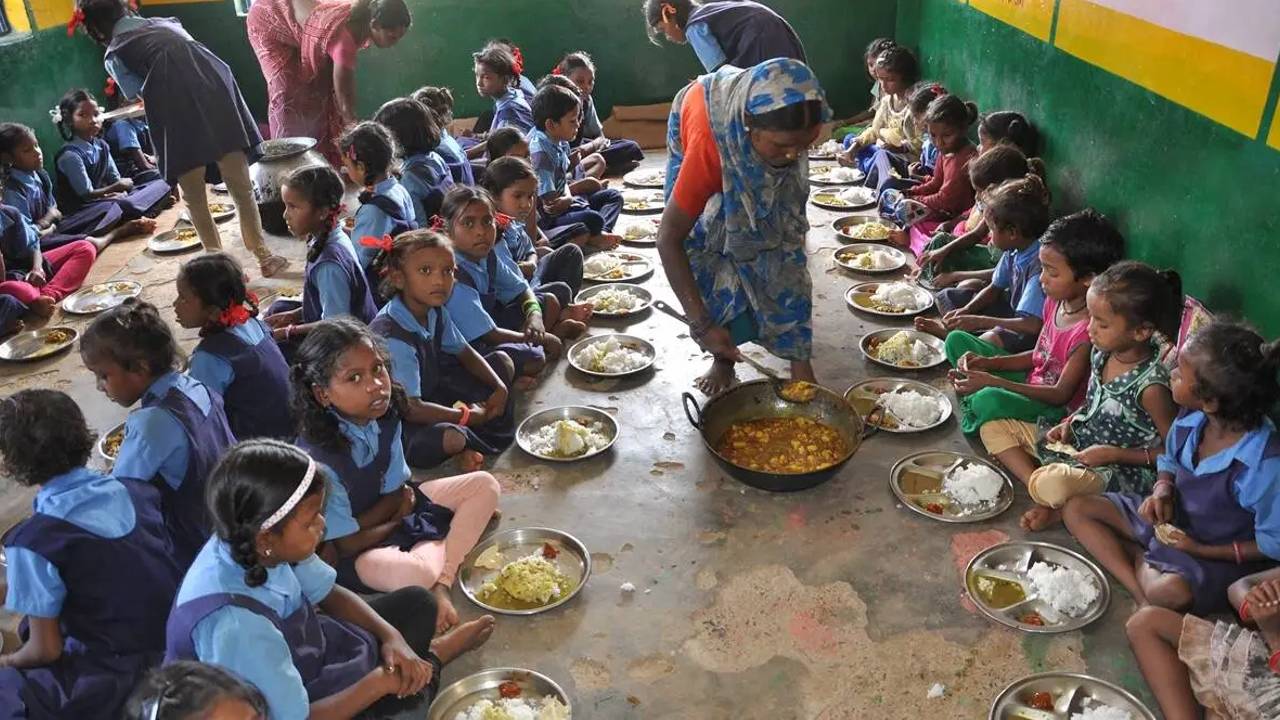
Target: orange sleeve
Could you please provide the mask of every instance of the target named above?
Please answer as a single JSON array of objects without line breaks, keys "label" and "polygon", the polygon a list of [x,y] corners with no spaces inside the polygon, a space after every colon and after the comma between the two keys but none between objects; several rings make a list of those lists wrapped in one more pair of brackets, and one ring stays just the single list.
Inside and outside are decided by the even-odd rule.
[{"label": "orange sleeve", "polygon": [[683,211],[695,218],[699,216],[712,196],[722,191],[722,166],[718,150],[711,130],[704,87],[696,81],[685,96],[680,113],[680,131],[684,156],[672,192],[674,202]]}]

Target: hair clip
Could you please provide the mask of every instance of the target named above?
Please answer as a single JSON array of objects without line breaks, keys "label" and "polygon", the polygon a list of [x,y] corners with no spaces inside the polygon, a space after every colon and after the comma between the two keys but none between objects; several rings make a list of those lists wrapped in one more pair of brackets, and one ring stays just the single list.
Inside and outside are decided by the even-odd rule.
[{"label": "hair clip", "polygon": [[60,125],[62,121],[62,116],[60,107],[55,107],[49,110],[50,120],[56,125]]},{"label": "hair clip", "polygon": [[438,214],[431,216],[429,228],[434,231],[443,231],[446,226],[446,221],[444,217]]},{"label": "hair clip", "polygon": [[224,310],[219,316],[219,323],[225,327],[232,327],[244,324],[251,318],[249,311],[243,303],[235,303]]},{"label": "hair clip", "polygon": [[73,37],[77,28],[85,23],[85,15],[83,9],[77,6],[73,12],[67,26],[67,37]]},{"label": "hair clip", "polygon": [[525,61],[521,50],[518,46],[512,45],[512,53],[514,60],[512,67],[514,71],[517,75],[522,75]]},{"label": "hair clip", "polygon": [[361,246],[377,249],[389,253],[393,250],[393,239],[388,233],[381,238],[377,238],[372,236],[365,236],[361,238],[359,242]]},{"label": "hair clip", "polygon": [[563,75],[563,73],[560,66],[558,65],[552,69],[551,74],[554,75]]}]

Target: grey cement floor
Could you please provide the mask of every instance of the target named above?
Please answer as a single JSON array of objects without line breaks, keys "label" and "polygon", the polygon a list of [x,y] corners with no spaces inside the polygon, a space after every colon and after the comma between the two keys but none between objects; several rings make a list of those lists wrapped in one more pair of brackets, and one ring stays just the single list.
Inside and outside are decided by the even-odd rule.
[{"label": "grey cement floor", "polygon": [[[596,572],[578,598],[556,611],[532,617],[501,617],[490,643],[444,670],[445,685],[481,668],[511,666],[535,669],[552,677],[570,693],[577,718],[901,720],[920,718],[986,718],[993,696],[1022,675],[1048,670],[1087,671],[1149,697],[1126,644],[1122,626],[1134,605],[1118,586],[1106,617],[1083,632],[1041,637],[1005,629],[976,614],[963,595],[962,570],[971,557],[986,546],[1023,537],[1016,520],[1031,503],[1020,487],[1014,507],[993,522],[948,526],[910,513],[897,504],[887,485],[889,469],[901,456],[924,449],[969,449],[955,422],[929,433],[903,436],[879,434],[866,441],[834,480],[813,490],[788,495],[759,492],[725,476],[681,411],[680,395],[709,362],[678,324],[658,312],[594,328],[592,333],[619,329],[651,339],[659,349],[656,371],[632,380],[595,382],[561,363],[517,403],[519,416],[567,403],[603,407],[620,421],[621,436],[609,454],[576,464],[543,464],[513,448],[492,465],[503,486],[501,528],[538,525],[565,529],[591,549]],[[829,223],[839,215],[812,208],[808,248],[815,295],[815,362],[820,382],[840,391],[864,379],[888,374],[860,357],[860,336],[886,325],[847,309],[841,293],[857,279],[834,267],[831,257],[838,243]],[[76,398],[99,433],[122,421],[127,411],[105,400],[74,352],[41,363],[0,367],[1,393],[37,386],[63,389]],[[173,280],[182,257],[153,257],[141,240],[109,247],[89,279],[126,278],[144,283],[144,296],[172,318]],[[271,247],[295,260],[288,277],[252,283],[264,297],[274,288],[301,286],[302,244],[289,238],[272,238]],[[29,513],[31,492],[6,483],[0,504],[0,528]],[[660,268],[643,286],[670,303],[675,300]],[[224,243],[250,267],[233,222],[223,226]],[[1034,538],[1078,547],[1061,529]],[[454,599],[465,619],[480,614],[457,590]],[[946,388],[943,370],[920,373],[918,379]],[[942,699],[925,699],[934,682],[947,686]],[[785,365],[755,349],[757,359],[782,370]],[[59,316],[55,320],[83,329],[85,320]],[[194,346],[194,332],[180,332],[183,348]],[[176,209],[161,217],[161,230],[173,224]],[[645,166],[661,167],[663,156],[653,153]],[[628,581],[638,588],[632,595],[619,590]],[[398,717],[424,718],[421,709]],[[638,249],[658,262],[656,250]]]}]

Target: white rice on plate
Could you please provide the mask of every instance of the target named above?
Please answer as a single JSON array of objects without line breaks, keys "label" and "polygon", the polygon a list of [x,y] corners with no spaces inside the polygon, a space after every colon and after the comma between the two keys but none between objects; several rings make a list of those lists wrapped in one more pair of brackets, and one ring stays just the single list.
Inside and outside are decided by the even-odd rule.
[{"label": "white rice on plate", "polygon": [[833,139],[827,141],[816,147],[812,151],[813,154],[824,155],[833,155],[844,150],[842,143]]},{"label": "white rice on plate", "polygon": [[619,288],[608,288],[591,295],[587,300],[596,312],[612,314],[616,313],[633,311],[643,303],[640,296],[633,292]]},{"label": "white rice on plate", "polygon": [[877,359],[888,364],[903,366],[909,362],[919,366],[927,365],[936,359],[935,351],[920,339],[915,339],[906,331],[901,331],[878,345],[875,351]]},{"label": "white rice on plate", "polygon": [[937,423],[944,413],[946,400],[942,398],[932,397],[913,390],[899,390],[901,391],[881,395],[878,402],[890,416],[904,426],[912,428],[925,428]]},{"label": "white rice on plate", "polygon": [[588,344],[575,354],[574,359],[577,364],[593,372],[614,374],[635,371],[649,364],[648,356],[625,345],[615,337],[609,337],[604,340]]},{"label": "white rice on plate", "polygon": [[1082,712],[1072,713],[1071,720],[1133,720],[1133,715],[1126,711],[1107,705],[1093,701],[1092,704],[1084,708]]},{"label": "white rice on plate", "polygon": [[889,283],[881,283],[873,294],[872,298],[875,302],[911,310],[918,309],[918,299],[915,286],[901,282],[893,282]]},{"label": "white rice on plate", "polygon": [[1059,613],[1072,617],[1083,616],[1100,595],[1100,590],[1093,577],[1077,570],[1038,561],[1032,565],[1027,574],[1030,580],[1033,593]]},{"label": "white rice on plate", "polygon": [[877,270],[891,268],[898,264],[898,259],[894,254],[881,250],[872,250],[855,254],[850,257],[846,257],[846,262],[859,269]]},{"label": "white rice on plate", "polygon": [[962,465],[949,473],[944,479],[943,488],[944,493],[957,503],[966,506],[978,506],[992,504],[997,500],[1004,485],[1004,479],[999,473],[980,463]]},{"label": "white rice on plate", "polygon": [[559,420],[542,427],[529,437],[529,447],[536,455],[564,458],[570,458],[601,450],[609,444],[611,439],[606,433],[606,427],[601,423],[587,420],[585,425],[576,420]]},{"label": "white rice on plate", "polygon": [[583,265],[584,276],[604,276],[622,268],[623,264],[623,259],[617,255],[610,253],[598,253],[587,258]]},{"label": "white rice on plate", "polygon": [[504,698],[496,700],[483,699],[456,715],[453,720],[569,720],[572,712],[558,698],[548,695],[539,699],[515,698]]},{"label": "white rice on plate", "polygon": [[866,187],[850,187],[840,192],[837,197],[842,201],[854,205],[863,205],[873,202],[876,198],[875,191]]}]

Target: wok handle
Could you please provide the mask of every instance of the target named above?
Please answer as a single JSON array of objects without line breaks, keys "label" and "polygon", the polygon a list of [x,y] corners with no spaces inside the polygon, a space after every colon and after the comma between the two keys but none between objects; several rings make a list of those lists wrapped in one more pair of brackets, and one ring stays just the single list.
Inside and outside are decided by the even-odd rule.
[{"label": "wok handle", "polygon": [[703,426],[703,422],[702,411],[695,397],[687,391],[682,394],[682,402],[684,411],[689,422],[698,430],[702,430]]},{"label": "wok handle", "polygon": [[690,323],[686,316],[685,316],[673,308],[665,302],[661,300],[654,300],[653,307],[663,312],[685,324],[687,327]]}]

